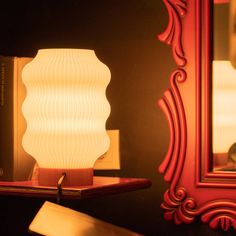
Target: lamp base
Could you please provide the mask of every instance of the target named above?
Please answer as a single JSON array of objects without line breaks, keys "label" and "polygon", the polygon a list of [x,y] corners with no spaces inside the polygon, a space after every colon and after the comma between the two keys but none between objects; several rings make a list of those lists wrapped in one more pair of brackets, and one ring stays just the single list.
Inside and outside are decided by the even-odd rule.
[{"label": "lamp base", "polygon": [[92,185],[93,183],[93,168],[75,169],[63,169],[43,168],[38,168],[38,184],[42,186],[57,186],[58,182],[64,172],[66,175],[63,181],[62,186],[81,186]]}]

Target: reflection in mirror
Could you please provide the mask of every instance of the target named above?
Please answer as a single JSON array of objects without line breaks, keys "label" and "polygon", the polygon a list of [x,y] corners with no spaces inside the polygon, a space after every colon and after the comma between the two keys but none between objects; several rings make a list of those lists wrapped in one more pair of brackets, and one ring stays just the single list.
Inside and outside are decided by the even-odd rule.
[{"label": "reflection in mirror", "polygon": [[213,79],[212,83],[213,89],[213,107],[212,105],[213,113],[213,136],[212,134],[213,142],[213,153],[214,171],[236,171],[236,103],[233,101],[236,101],[236,50],[234,49],[236,42],[234,38],[234,34],[236,21],[236,0],[231,0],[228,3],[214,4],[214,11],[213,20],[214,30],[213,39],[214,43],[213,52],[212,75]]}]

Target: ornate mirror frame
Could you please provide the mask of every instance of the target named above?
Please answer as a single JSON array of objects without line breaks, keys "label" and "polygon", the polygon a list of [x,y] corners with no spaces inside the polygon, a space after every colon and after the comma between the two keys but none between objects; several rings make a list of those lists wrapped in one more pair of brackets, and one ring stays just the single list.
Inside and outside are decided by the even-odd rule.
[{"label": "ornate mirror frame", "polygon": [[168,220],[174,220],[176,224],[193,222],[196,217],[200,216],[202,221],[209,224],[211,228],[215,229],[219,227],[226,231],[232,227],[236,230],[236,196],[235,192],[236,184],[236,173],[212,171],[211,122],[211,40],[212,21],[211,18],[213,0],[163,0],[168,11],[169,17],[168,25],[165,31],[159,35],[159,40],[172,46],[172,52],[177,68],[170,76],[170,88],[165,91],[163,98],[159,100],[159,104],[167,119],[170,129],[170,141],[168,150],[165,158],[159,167],[159,172],[164,174],[165,181],[170,182],[170,187],[165,191],[162,207],[165,211],[164,217]]}]

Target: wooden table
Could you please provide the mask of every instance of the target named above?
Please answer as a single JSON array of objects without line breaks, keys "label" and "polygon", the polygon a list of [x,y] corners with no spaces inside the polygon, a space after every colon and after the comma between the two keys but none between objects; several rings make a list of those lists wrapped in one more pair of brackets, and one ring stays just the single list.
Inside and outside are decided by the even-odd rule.
[{"label": "wooden table", "polygon": [[[63,199],[76,199],[80,200],[90,198],[94,198],[100,196],[121,193],[142,189],[147,188],[151,186],[151,181],[147,179],[143,178],[129,178],[107,177],[102,177],[94,176],[94,182],[92,186],[74,187],[62,188],[61,197]],[[46,197],[46,198],[50,197],[55,198],[57,195],[57,187],[51,187],[39,186],[36,181],[26,181],[12,182],[0,181],[0,195],[7,195],[33,197]]]}]

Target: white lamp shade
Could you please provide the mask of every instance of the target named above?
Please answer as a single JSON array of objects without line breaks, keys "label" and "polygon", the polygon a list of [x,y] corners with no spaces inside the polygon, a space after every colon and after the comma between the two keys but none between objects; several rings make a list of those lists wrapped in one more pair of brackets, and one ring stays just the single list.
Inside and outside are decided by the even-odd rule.
[{"label": "white lamp shade", "polygon": [[109,138],[106,132],[105,125],[107,119],[110,113],[110,106],[106,98],[105,92],[110,79],[110,72],[107,66],[98,60],[93,50],[73,49],[43,49],[38,51],[36,57],[28,64],[24,67],[22,75],[23,81],[27,89],[27,95],[23,104],[22,110],[27,123],[27,129],[24,135],[22,143],[25,150],[35,158],[40,168],[59,169],[92,169],[96,159],[107,151],[109,146]]},{"label": "white lamp shade", "polygon": [[227,153],[232,144],[236,143],[236,81],[236,71],[229,61],[213,61],[213,153]]}]

